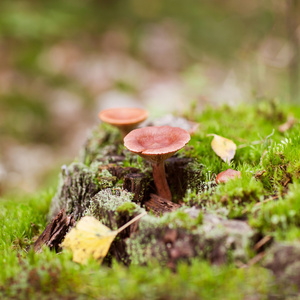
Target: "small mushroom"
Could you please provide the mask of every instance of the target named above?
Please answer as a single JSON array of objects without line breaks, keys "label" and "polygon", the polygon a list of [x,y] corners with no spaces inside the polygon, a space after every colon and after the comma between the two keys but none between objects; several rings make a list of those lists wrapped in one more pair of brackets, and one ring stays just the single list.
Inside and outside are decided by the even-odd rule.
[{"label": "small mushroom", "polygon": [[215,180],[217,184],[224,183],[225,183],[232,179],[239,178],[241,177],[241,173],[240,171],[236,171],[232,169],[228,169],[218,174]]},{"label": "small mushroom", "polygon": [[125,136],[124,141],[125,147],[132,152],[137,154],[151,162],[152,165],[154,182],[159,196],[166,199],[171,200],[172,196],[166,179],[164,161],[188,143],[190,139],[190,134],[185,130],[177,127],[163,126],[152,126],[133,130]]},{"label": "small mushroom", "polygon": [[99,115],[100,120],[111,125],[118,127],[123,137],[133,129],[139,124],[144,121],[148,117],[148,113],[146,110],[139,108],[112,108],[104,110],[103,110],[99,113],[98,117]]}]

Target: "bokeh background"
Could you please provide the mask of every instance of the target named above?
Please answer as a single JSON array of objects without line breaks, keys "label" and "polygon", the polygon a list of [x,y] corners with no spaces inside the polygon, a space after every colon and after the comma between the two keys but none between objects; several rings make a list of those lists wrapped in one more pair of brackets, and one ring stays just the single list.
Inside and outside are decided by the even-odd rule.
[{"label": "bokeh background", "polygon": [[235,105],[245,102],[274,98],[280,101],[299,102],[299,66],[300,6],[298,0],[198,0],[153,0],[149,1],[135,0],[0,0],[0,195],[10,192],[28,193],[52,184],[61,164],[71,162],[77,154],[91,128],[99,123],[97,115],[101,109],[114,106],[142,106],[148,109],[152,116],[173,112],[180,115],[192,105],[201,112],[207,105],[215,106],[224,104]]}]

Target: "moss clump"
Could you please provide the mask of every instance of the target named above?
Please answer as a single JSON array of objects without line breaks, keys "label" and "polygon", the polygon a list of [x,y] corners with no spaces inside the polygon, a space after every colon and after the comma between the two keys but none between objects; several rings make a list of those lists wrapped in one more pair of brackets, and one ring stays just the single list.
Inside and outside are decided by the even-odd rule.
[{"label": "moss clump", "polygon": [[181,228],[188,230],[192,230],[197,228],[197,226],[202,224],[203,218],[203,214],[199,212],[198,211],[195,218],[191,217],[187,211],[186,213],[186,208],[181,208],[176,211],[171,213],[163,214],[165,215],[160,218],[160,226],[167,226],[172,229]]},{"label": "moss clump", "polygon": [[265,234],[271,234],[277,236],[281,239],[285,238],[285,236],[292,234],[291,230],[295,231],[295,227],[300,227],[300,183],[295,183],[290,186],[289,191],[285,197],[277,200],[275,199],[262,205],[250,218],[250,223],[253,227],[257,228]]},{"label": "moss clump", "polygon": [[104,169],[100,172],[96,174],[95,175],[94,181],[95,183],[101,190],[114,187],[114,186],[117,182],[117,177],[112,175],[109,171]]},{"label": "moss clump", "polygon": [[124,203],[117,208],[116,211],[119,214],[126,214],[130,216],[134,215],[133,214],[136,210],[138,206],[135,203],[131,202],[126,202]]},{"label": "moss clump", "polygon": [[106,124],[102,123],[102,124],[96,127],[91,132],[86,142],[84,147],[81,151],[79,157],[79,161],[89,166],[92,162],[104,160],[110,154],[118,154],[119,144],[122,144],[121,137],[119,131],[115,128]]},{"label": "moss clump", "polygon": [[234,180],[231,180],[224,184],[219,185],[213,197],[215,202],[221,202],[228,210],[228,218],[237,218],[242,217],[245,212],[256,203],[263,199],[264,192],[262,183],[256,180],[251,173],[242,172],[242,177]]},{"label": "moss clump", "polygon": [[262,169],[261,175],[258,177],[263,183],[265,188],[274,191],[283,192],[285,187],[290,183],[296,180],[300,180],[300,139],[299,134],[300,126],[296,125],[280,142],[274,143],[270,146],[262,157],[261,161]]},{"label": "moss clump", "polygon": [[[199,128],[193,136],[186,151],[188,157],[197,157],[200,163],[206,166],[206,172],[210,171],[217,174],[226,168],[226,164],[218,157],[214,153],[211,148],[211,138],[206,135],[213,133],[233,140],[237,145],[237,149],[232,168],[236,170],[236,166],[246,164],[253,167],[259,164],[264,151],[269,146],[271,141],[278,142],[282,139],[282,134],[275,130],[282,122],[283,119],[271,119],[264,112],[271,111],[272,104],[257,105],[260,110],[260,114],[251,106],[247,106],[247,103],[240,106],[234,107],[208,108],[202,113],[195,116],[195,121],[199,122]],[[276,106],[276,111],[286,111],[282,107]],[[294,114],[300,115],[299,109],[294,109]]]},{"label": "moss clump", "polygon": [[241,178],[237,178],[229,181],[225,184],[221,184],[217,185],[209,181],[205,184],[208,187],[197,193],[189,189],[184,199],[184,201],[190,206],[196,205],[199,208],[201,208],[211,212],[216,211],[223,211],[224,215],[230,218],[240,218],[256,203],[263,199],[266,192],[263,188],[263,184],[259,181],[255,179],[254,175],[250,172],[242,168],[242,174]]}]

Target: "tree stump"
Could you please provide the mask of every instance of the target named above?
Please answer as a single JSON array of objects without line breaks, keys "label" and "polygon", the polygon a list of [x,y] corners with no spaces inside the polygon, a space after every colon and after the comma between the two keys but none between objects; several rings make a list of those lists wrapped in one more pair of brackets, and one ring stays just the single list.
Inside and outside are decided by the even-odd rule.
[{"label": "tree stump", "polygon": [[[97,132],[98,128],[93,136],[89,138],[79,162],[71,164],[63,169],[57,191],[51,203],[50,216],[54,217],[62,208],[76,220],[86,215],[92,215],[113,230],[119,228],[135,216],[147,210],[148,214],[137,223],[133,224],[120,233],[112,244],[106,261],[113,257],[127,264],[131,263],[144,264],[152,260],[158,261],[162,264],[174,268],[179,260],[184,259],[189,260],[195,257],[200,257],[217,264],[237,259],[245,262],[248,258],[248,245],[253,242],[255,234],[246,222],[222,219],[222,217],[205,214],[199,209],[184,207],[155,195],[155,190],[151,173],[151,166],[146,162],[139,160],[138,164],[142,171],[138,168],[126,166],[125,162],[132,164],[138,160],[134,154],[126,152],[115,134],[111,135]],[[194,159],[185,157],[172,157],[166,161],[166,174],[174,199],[181,203],[186,192],[189,188],[197,192],[201,190],[203,179],[203,166]]]}]

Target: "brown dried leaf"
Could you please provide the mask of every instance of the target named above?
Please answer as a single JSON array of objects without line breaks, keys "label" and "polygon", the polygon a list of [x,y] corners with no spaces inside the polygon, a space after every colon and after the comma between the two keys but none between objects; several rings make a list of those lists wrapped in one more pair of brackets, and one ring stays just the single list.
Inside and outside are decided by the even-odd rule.
[{"label": "brown dried leaf", "polygon": [[218,174],[215,180],[217,184],[224,183],[225,183],[232,179],[239,178],[241,177],[241,173],[240,171],[236,171],[232,169],[228,169]]},{"label": "brown dried leaf", "polygon": [[228,163],[232,160],[235,154],[236,148],[237,148],[235,143],[233,141],[215,134],[210,134],[207,136],[214,136],[214,137],[211,143],[211,146],[214,152],[223,160]]}]

